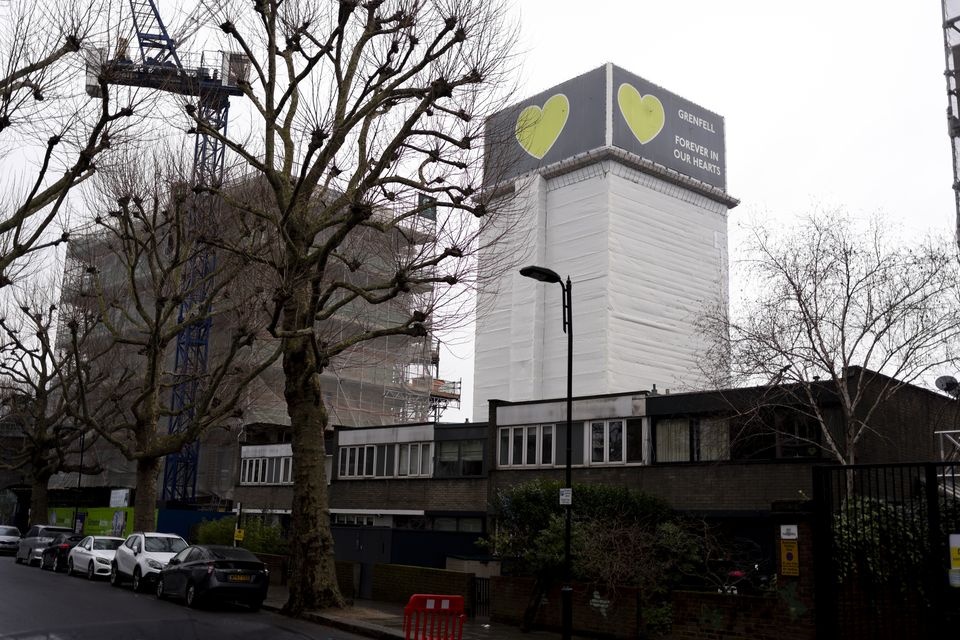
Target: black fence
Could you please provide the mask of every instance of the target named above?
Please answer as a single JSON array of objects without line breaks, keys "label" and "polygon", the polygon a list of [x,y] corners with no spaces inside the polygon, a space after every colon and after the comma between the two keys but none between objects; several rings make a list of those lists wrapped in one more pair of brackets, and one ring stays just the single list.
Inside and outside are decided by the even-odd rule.
[{"label": "black fence", "polygon": [[814,555],[816,582],[817,638],[869,639],[873,640],[960,637],[960,618],[960,588],[949,587],[949,533],[960,533],[960,465],[949,463],[916,464],[864,465],[814,468],[814,485],[816,509]]}]

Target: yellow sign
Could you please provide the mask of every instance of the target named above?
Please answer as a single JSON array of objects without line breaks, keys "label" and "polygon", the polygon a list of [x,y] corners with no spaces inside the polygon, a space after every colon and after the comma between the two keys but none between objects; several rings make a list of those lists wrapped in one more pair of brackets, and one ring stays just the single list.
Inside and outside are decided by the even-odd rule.
[{"label": "yellow sign", "polygon": [[951,569],[955,569],[960,570],[960,534],[950,534],[949,538]]},{"label": "yellow sign", "polygon": [[780,540],[780,574],[786,576],[800,576],[799,566],[798,540]]},{"label": "yellow sign", "polygon": [[239,529],[235,529],[234,536],[234,540],[238,542],[242,542],[244,539],[244,531],[245,530],[237,528]]}]

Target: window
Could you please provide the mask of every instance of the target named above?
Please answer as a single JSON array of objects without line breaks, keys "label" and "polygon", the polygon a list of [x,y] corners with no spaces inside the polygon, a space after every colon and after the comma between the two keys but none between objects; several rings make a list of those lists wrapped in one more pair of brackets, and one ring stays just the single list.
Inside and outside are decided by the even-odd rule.
[{"label": "window", "polygon": [[725,419],[716,419],[701,419],[697,427],[695,449],[699,461],[730,460],[730,439],[729,422]]},{"label": "window", "polygon": [[[497,455],[498,466],[551,466],[562,463],[555,451],[560,433],[560,427],[553,425],[502,427],[499,431],[499,451]],[[574,442],[574,464],[582,464],[583,443]],[[574,434],[574,441],[578,437],[583,438],[582,424],[574,423],[575,429],[580,428]],[[477,452],[478,462],[482,457],[482,449]]]},{"label": "window", "polygon": [[623,421],[619,420],[596,422],[591,422],[591,463],[623,463],[624,455]]},{"label": "window", "polygon": [[678,418],[674,419],[660,419],[656,421],[655,437],[656,441],[656,462],[681,462],[690,460],[690,437],[689,420],[685,418]]},{"label": "window", "polygon": [[469,440],[467,441],[442,441],[437,443],[437,455],[435,477],[453,477],[482,475],[483,467],[483,440]]},{"label": "window", "polygon": [[626,447],[626,461],[629,463],[636,463],[643,462],[643,419],[627,420]]},{"label": "window", "polygon": [[541,428],[541,464],[546,465],[551,465],[553,462],[553,453],[554,449],[553,436],[553,425],[546,425]]},{"label": "window", "polygon": [[470,440],[460,442],[461,474],[465,476],[483,475],[483,440]]},{"label": "window", "polygon": [[730,429],[729,420],[722,418],[704,418],[698,419],[682,418],[658,419],[655,426],[656,462],[714,461],[730,459]]},{"label": "window", "polygon": [[[345,446],[339,448],[339,478],[360,478],[410,476],[429,476],[431,469],[431,443],[404,443],[402,444]],[[395,459],[398,463],[395,467]]]},{"label": "window", "polygon": [[367,446],[365,449],[364,465],[363,474],[367,476],[374,476],[375,446]]},{"label": "window", "polygon": [[266,484],[292,484],[292,457],[275,457],[251,458],[242,458],[240,469],[240,485]]}]

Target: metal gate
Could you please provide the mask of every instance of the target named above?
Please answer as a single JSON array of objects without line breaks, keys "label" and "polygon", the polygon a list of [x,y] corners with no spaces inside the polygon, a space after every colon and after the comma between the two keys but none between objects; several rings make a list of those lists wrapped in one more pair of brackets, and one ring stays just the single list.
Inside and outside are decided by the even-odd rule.
[{"label": "metal gate", "polygon": [[490,577],[474,577],[474,593],[472,617],[477,618],[485,618],[490,616]]},{"label": "metal gate", "polygon": [[960,532],[960,465],[953,463],[924,463],[918,464],[861,465],[814,468],[814,484],[816,511],[814,550],[816,585],[817,638],[869,639],[873,640],[960,637],[960,588],[950,588],[948,578],[950,563],[948,534]]}]

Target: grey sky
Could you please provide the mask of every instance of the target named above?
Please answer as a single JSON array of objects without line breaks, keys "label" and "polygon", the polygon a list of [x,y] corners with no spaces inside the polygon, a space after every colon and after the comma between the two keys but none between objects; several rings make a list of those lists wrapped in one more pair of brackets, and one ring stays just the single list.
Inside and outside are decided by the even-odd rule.
[{"label": "grey sky", "polygon": [[[939,2],[846,1],[810,0],[801,4],[759,0],[680,0],[673,2],[594,0],[587,2],[518,0],[514,8],[522,29],[521,98],[530,95],[610,61],[725,117],[728,191],[742,202],[730,215],[730,260],[738,259],[737,224],[756,218],[785,223],[815,209],[842,207],[855,216],[881,213],[902,224],[905,233],[953,232],[955,220],[949,138],[946,133],[944,59]],[[463,411],[447,411],[445,421],[471,417],[472,341],[462,333],[449,338],[453,352],[444,349],[440,377],[464,379]]]}]

